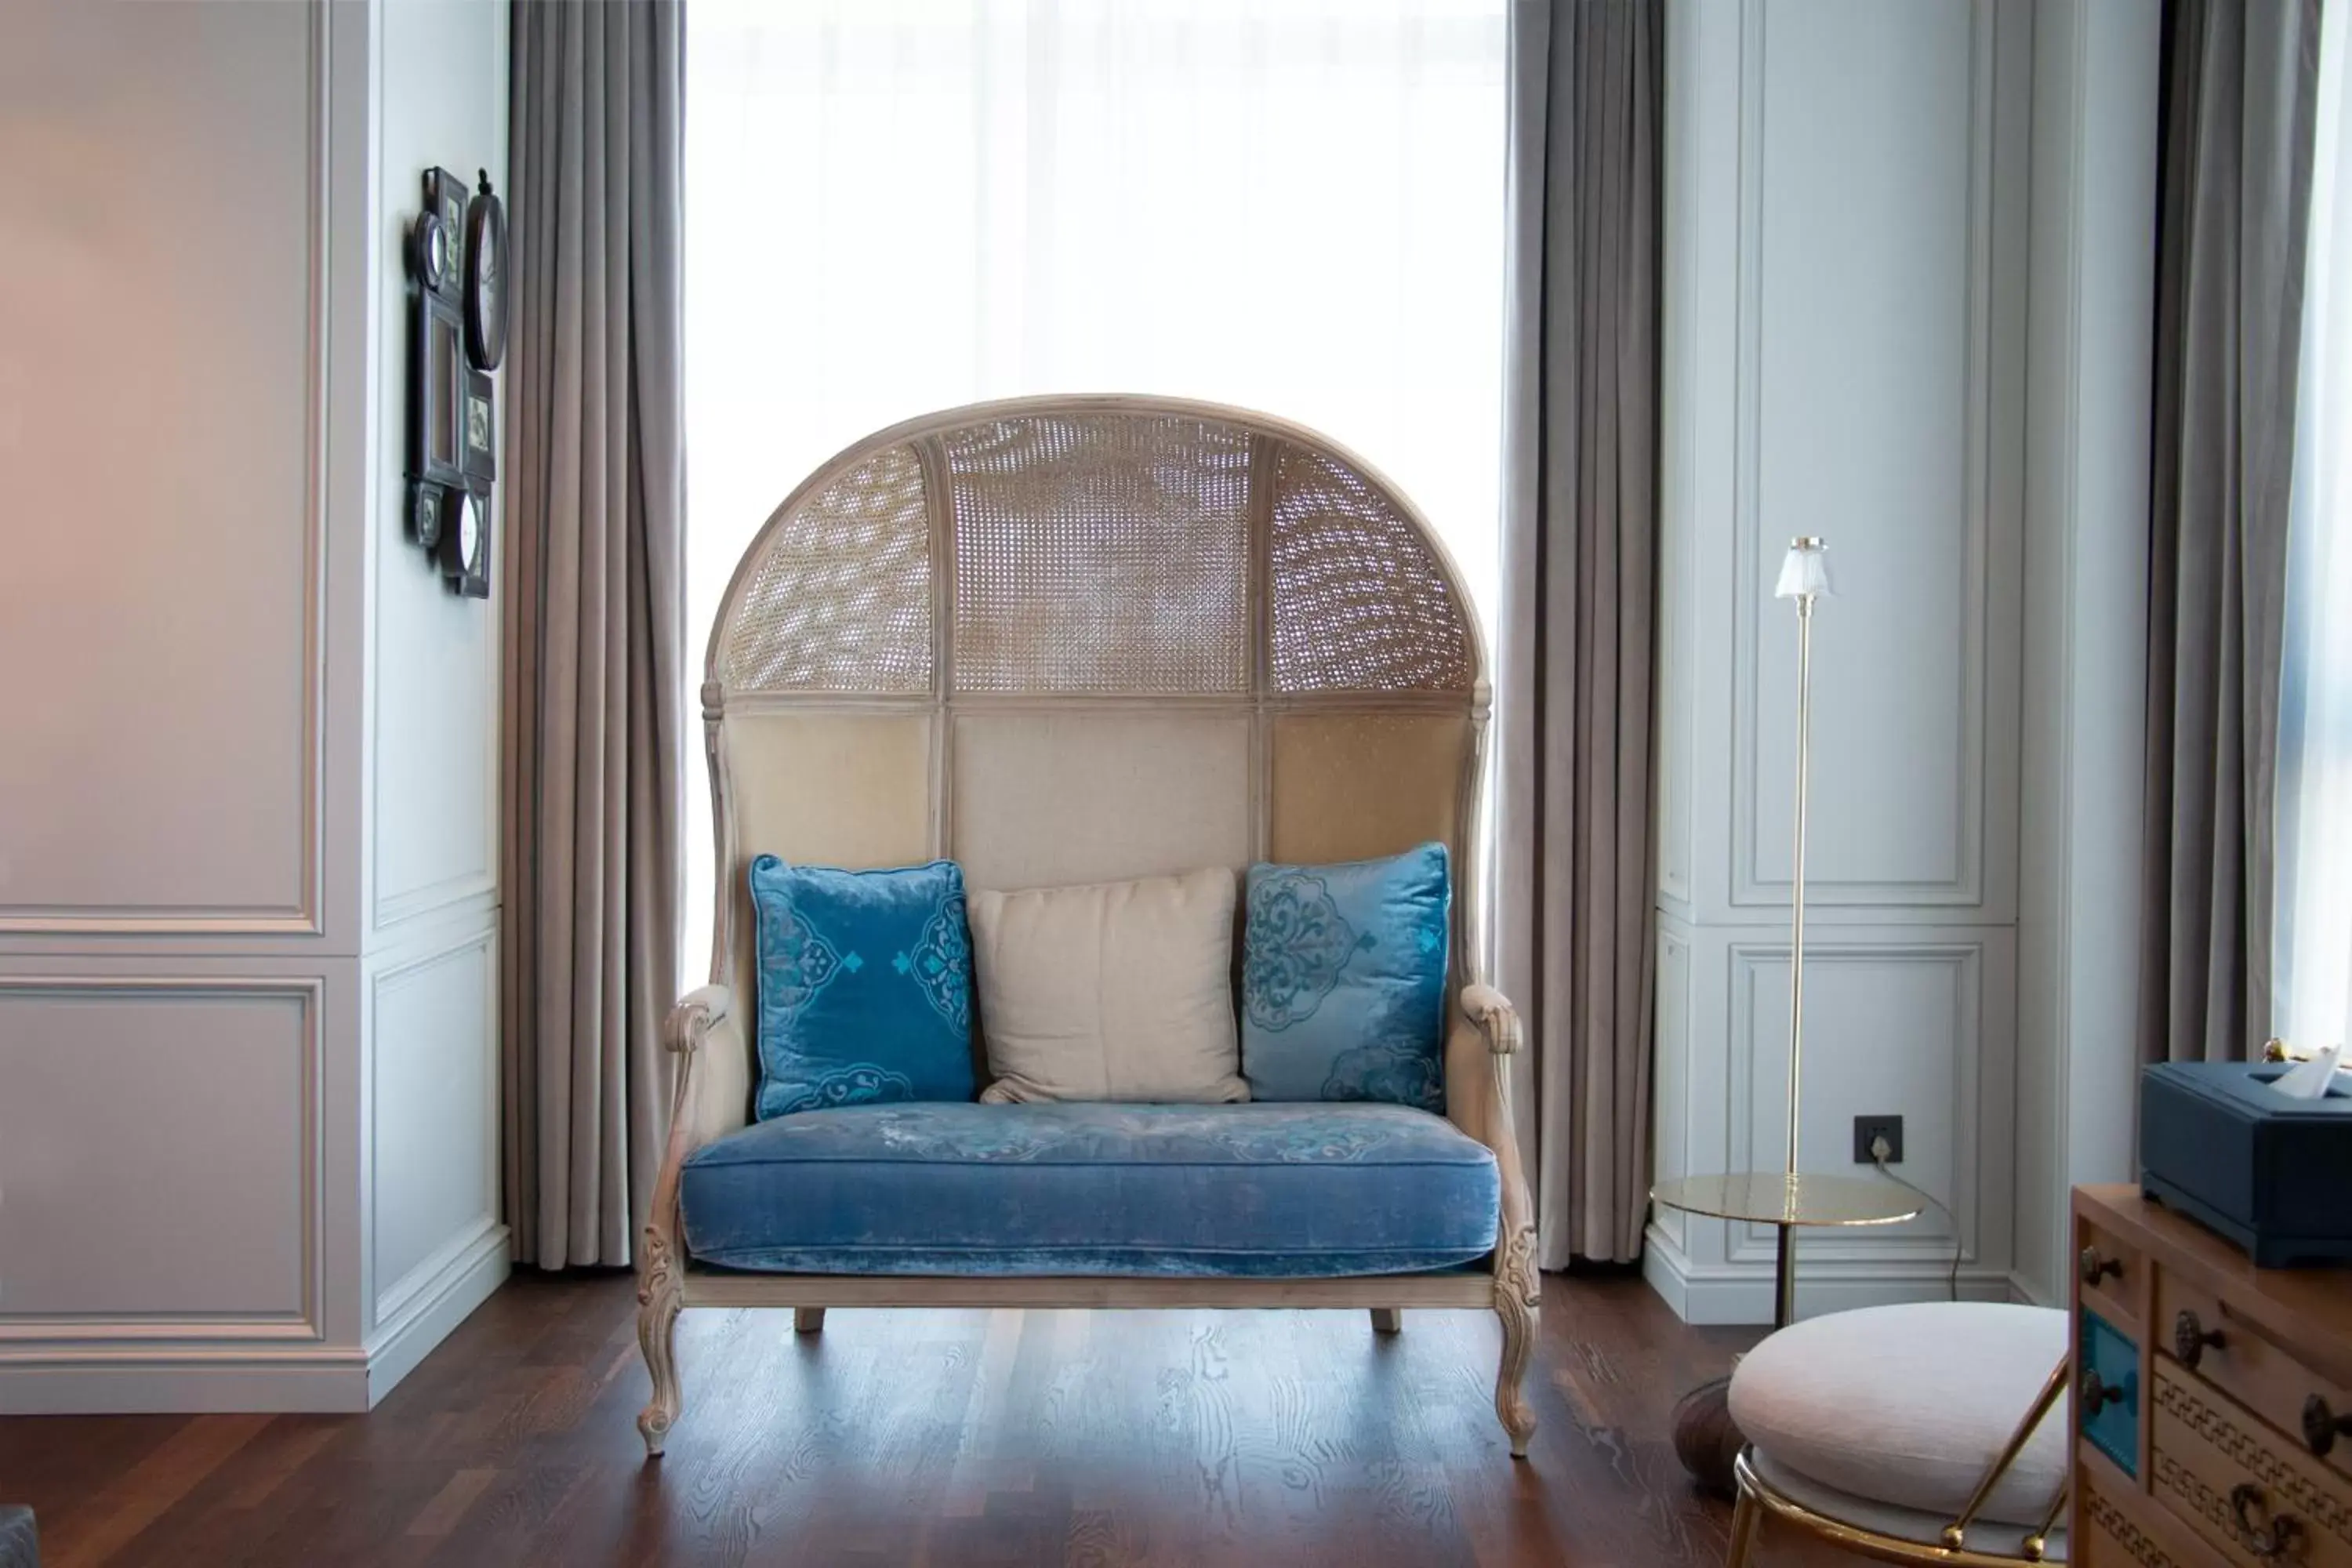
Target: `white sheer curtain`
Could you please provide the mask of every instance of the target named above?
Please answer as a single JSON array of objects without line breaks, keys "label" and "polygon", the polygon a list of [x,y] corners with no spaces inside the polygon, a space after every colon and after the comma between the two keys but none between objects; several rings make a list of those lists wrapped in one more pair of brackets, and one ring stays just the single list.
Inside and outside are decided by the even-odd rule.
[{"label": "white sheer curtain", "polygon": [[2273,1032],[2297,1047],[2316,1048],[2352,1040],[2352,5],[2339,2],[2324,7],[2290,514],[2290,551],[2278,772]]},{"label": "white sheer curtain", "polygon": [[[1302,420],[1363,453],[1416,500],[1443,532],[1484,606],[1493,604],[1497,538],[1504,256],[1506,0],[695,0],[689,25],[686,199],[689,679],[729,574],[751,535],[796,481],[849,440],[910,415],[983,398],[1060,391],[1150,392],[1232,402]],[[690,893],[686,973],[696,974],[708,950],[708,908]],[[709,888],[708,820],[688,819],[689,889]]]}]

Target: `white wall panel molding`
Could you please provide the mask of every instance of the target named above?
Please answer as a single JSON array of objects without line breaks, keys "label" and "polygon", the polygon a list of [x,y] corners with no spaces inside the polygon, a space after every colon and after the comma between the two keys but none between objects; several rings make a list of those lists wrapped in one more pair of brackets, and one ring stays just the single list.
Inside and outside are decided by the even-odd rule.
[{"label": "white wall panel molding", "polygon": [[2016,334],[2021,250],[2023,31],[1994,0],[1948,0],[1905,7],[1747,0],[1741,11],[1732,634],[1734,755],[1728,903],[1774,912],[1787,905],[1794,710],[1794,614],[1769,595],[1771,574],[1789,535],[1826,535],[1845,595],[1824,605],[1815,624],[1815,809],[1808,904],[1827,918],[1839,905],[1908,908],[1944,920],[2011,918],[2014,835],[2016,535],[2015,403]]},{"label": "white wall panel molding", "polygon": [[[269,750],[285,745],[299,779],[283,818],[255,826],[258,834],[282,834],[292,842],[269,854],[231,844],[190,844],[188,858],[212,860],[195,874],[171,873],[183,897],[161,897],[142,890],[175,857],[97,853],[79,836],[94,829],[119,834],[124,816],[152,815],[152,801],[140,795],[145,753],[101,748],[67,775],[48,781],[75,792],[55,802],[18,795],[44,785],[26,774],[11,789],[7,768],[0,765],[0,816],[24,823],[68,820],[57,807],[105,804],[115,809],[79,814],[77,832],[45,834],[40,844],[0,845],[0,941],[11,937],[116,938],[168,935],[204,937],[318,937],[325,932],[327,774],[325,666],[327,637],[329,317],[329,188],[331,115],[330,28],[334,7],[326,0],[310,0],[300,6],[252,8],[256,22],[301,30],[303,111],[299,145],[304,163],[299,226],[303,247],[299,310],[303,343],[301,384],[282,400],[294,426],[285,444],[298,454],[289,477],[298,487],[289,500],[299,518],[293,538],[278,542],[229,534],[221,546],[257,552],[235,568],[247,574],[292,574],[299,581],[300,648],[288,650],[287,668],[299,668],[299,702],[283,719],[283,739],[274,723],[242,739],[231,724],[218,739],[229,747],[227,766],[246,761],[236,750],[241,739],[252,741],[257,763],[274,760]],[[87,647],[75,656],[115,670],[102,677],[108,688],[130,698],[142,684],[123,657],[155,658],[184,668],[211,652],[205,638],[173,638],[170,647],[146,647],[132,627],[130,637],[110,633],[113,652]],[[30,737],[43,756],[53,752],[48,735],[73,731],[118,738],[135,736],[143,726],[118,721],[131,716],[68,706],[51,709],[37,731],[29,722],[14,726],[21,749]],[[203,884],[280,858],[287,862],[280,897],[211,897]],[[100,572],[122,574],[126,563],[119,554],[102,565],[94,559],[64,574],[69,582]],[[44,297],[40,310],[86,319],[90,316],[37,289],[18,289],[21,298]],[[152,364],[154,343],[143,339],[111,353]],[[205,591],[202,582],[169,581],[156,590],[173,598]],[[68,440],[61,468],[78,481],[90,468],[72,456],[78,445]],[[218,402],[266,395],[268,389],[220,388]],[[226,210],[239,216],[251,216],[251,205],[243,190]],[[90,880],[90,865],[100,864],[113,885],[102,890]],[[172,615],[163,599],[141,603],[142,611]],[[244,504],[265,508],[281,498],[248,494]],[[209,784],[217,792],[228,790],[227,776],[215,767]],[[208,236],[179,235],[173,243],[205,246]],[[161,134],[141,121],[141,132],[128,132],[121,123],[109,128],[122,134]],[[35,668],[33,647],[10,663]],[[145,51],[182,65],[168,47]],[[30,503],[36,511],[53,511],[37,494]],[[211,488],[203,477],[190,476],[192,486]],[[188,521],[200,526],[207,515],[199,510]],[[119,455],[100,470],[122,468]],[[293,548],[282,555],[269,548],[281,542]],[[23,580],[38,581],[45,574],[28,571]],[[139,92],[134,82],[121,89],[126,97]],[[230,243],[226,255],[251,248]],[[110,363],[103,345],[95,359]],[[272,716],[248,715],[264,723]]]},{"label": "white wall panel molding", "polygon": [[[1851,1121],[1855,1114],[1903,1113],[1907,1125],[1904,1177],[1946,1204],[1974,1257],[1984,973],[1982,942],[1865,943],[1808,942],[1807,1066],[1801,1114],[1805,1170],[1843,1170],[1851,1166]],[[1789,946],[1737,942],[1727,949],[1730,1042],[1725,1122],[1729,1137],[1727,1169],[1775,1169],[1784,1156],[1787,1099]],[[1808,1258],[1895,1258],[1950,1256],[1951,1229],[1934,1211],[1904,1226],[1832,1232],[1810,1239]],[[1729,1261],[1769,1264],[1773,1256],[1773,1226],[1735,1226]]]},{"label": "white wall panel molding", "polygon": [[[1938,1295],[1957,1246],[1970,1292],[2005,1295],[2011,1258],[2024,360],[2032,16],[2009,0],[1744,0],[1668,8],[1663,353],[1659,977],[1654,1146],[1660,1177],[1780,1165],[1784,1156],[1789,905],[1795,763],[1797,619],[1769,587],[1790,535],[1825,536],[1842,591],[1815,619],[1802,1166],[1850,1173],[1853,1116],[1900,1113],[1906,1125],[1903,1174],[1953,1207],[1897,1226],[1803,1239],[1801,1302]],[[1771,1230],[1659,1214],[1650,1227],[1649,1278],[1693,1315],[1769,1318]]]},{"label": "white wall panel molding", "polygon": [[2159,15],[2137,0],[2045,0],[2035,8],[2031,348],[2027,388],[2027,589],[2018,1094],[2017,1263],[2023,1289],[2037,1299],[2064,1301],[2070,1186],[2134,1177],[2142,782],[2151,329],[2160,56]]},{"label": "white wall panel molding", "polygon": [[407,310],[402,244],[428,164],[506,183],[507,7],[465,0],[302,0],[276,5],[60,6],[0,68],[14,114],[0,131],[0,201],[35,218],[0,228],[0,335],[60,372],[26,408],[44,457],[16,505],[64,524],[27,534],[21,572],[0,574],[0,665],[37,671],[0,698],[0,1410],[365,1409],[506,1277],[508,1240],[497,1211],[497,624],[494,606],[454,597],[402,530]]},{"label": "white wall panel molding", "polygon": [[[1690,1125],[1681,1109],[1688,1103],[1693,1007],[1691,948],[1688,934],[1672,917],[1661,914],[1657,922],[1657,963],[1654,995],[1656,1041],[1653,1077],[1653,1097],[1658,1110],[1654,1128],[1653,1167],[1661,1173],[1690,1172]],[[1651,1224],[1680,1247],[1688,1219],[1681,1211],[1655,1208]]]},{"label": "white wall panel molding", "polygon": [[325,1099],[323,981],[316,977],[0,973],[0,1355],[46,1353],[60,1343],[317,1341],[325,1336],[328,1248],[322,1184]]},{"label": "white wall panel molding", "polygon": [[494,925],[446,936],[440,945],[396,960],[370,973],[365,1050],[369,1064],[367,1190],[370,1195],[366,1287],[371,1331],[398,1318],[446,1272],[453,1258],[499,1226],[499,1089],[497,1053],[498,952]]},{"label": "white wall panel molding", "polygon": [[371,1405],[409,1373],[458,1323],[503,1283],[510,1268],[509,1234],[506,1226],[491,1220],[471,1233],[461,1234],[396,1287],[396,1305],[379,1311],[377,1326],[367,1341],[367,1399]]}]

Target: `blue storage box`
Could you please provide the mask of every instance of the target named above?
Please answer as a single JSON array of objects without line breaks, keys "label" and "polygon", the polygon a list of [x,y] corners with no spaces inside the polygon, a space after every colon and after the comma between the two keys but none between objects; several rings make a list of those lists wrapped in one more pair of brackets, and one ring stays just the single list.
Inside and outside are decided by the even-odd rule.
[{"label": "blue storage box", "polygon": [[2352,1261],[2352,1097],[2336,1085],[2322,1099],[2298,1100],[2279,1094],[2269,1086],[2290,1068],[2270,1063],[2163,1063],[2144,1068],[2140,1100],[2140,1182],[2145,1194],[2197,1220],[2246,1249],[2259,1268]]}]

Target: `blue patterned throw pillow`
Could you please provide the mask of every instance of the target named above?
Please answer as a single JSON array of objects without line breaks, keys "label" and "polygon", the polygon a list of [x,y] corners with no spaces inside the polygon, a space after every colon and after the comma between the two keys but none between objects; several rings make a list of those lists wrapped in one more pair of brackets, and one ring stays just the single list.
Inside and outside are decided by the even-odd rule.
[{"label": "blue patterned throw pillow", "polygon": [[1328,866],[1255,865],[1248,873],[1244,946],[1242,1058],[1253,1101],[1378,1100],[1443,1110],[1443,1012],[1448,955],[1450,889],[1445,846],[1430,843],[1394,858]]},{"label": "blue patterned throw pillow", "polygon": [[753,860],[748,875],[757,923],[758,1044],[761,1070],[756,1110],[760,1121],[820,1107],[901,1100],[971,1100],[975,1089],[970,1034],[971,965],[962,873],[950,860],[896,869],[856,871],[793,865],[767,854]]}]

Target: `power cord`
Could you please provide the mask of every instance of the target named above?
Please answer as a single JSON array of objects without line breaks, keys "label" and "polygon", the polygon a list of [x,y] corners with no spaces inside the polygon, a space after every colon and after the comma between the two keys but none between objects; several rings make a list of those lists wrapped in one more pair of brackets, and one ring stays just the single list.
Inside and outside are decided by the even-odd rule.
[{"label": "power cord", "polygon": [[1885,1135],[1880,1134],[1873,1139],[1870,1148],[1874,1163],[1880,1174],[1918,1196],[1940,1214],[1951,1230],[1954,1243],[1952,1261],[1948,1278],[1948,1300],[1958,1302],[1958,1279],[1964,1248],[1955,1215],[1944,1204],[1922,1188],[1897,1175],[1889,1169],[1887,1160],[1893,1150]]}]

